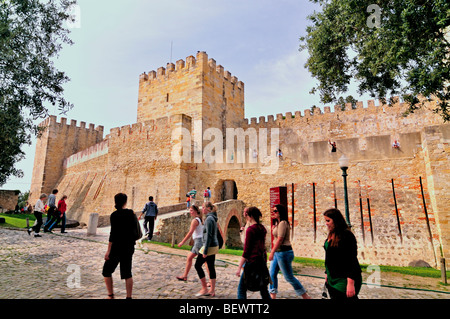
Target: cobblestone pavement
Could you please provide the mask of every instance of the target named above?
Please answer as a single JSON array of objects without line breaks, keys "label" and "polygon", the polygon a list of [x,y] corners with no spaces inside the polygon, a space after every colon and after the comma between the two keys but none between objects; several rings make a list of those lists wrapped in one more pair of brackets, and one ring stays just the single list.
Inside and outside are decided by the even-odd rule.
[{"label": "cobblestone pavement", "polygon": [[[67,234],[61,234],[57,232],[53,234],[43,233],[41,238],[30,237],[26,231],[0,228],[0,299],[102,299],[106,297],[105,285],[101,274],[109,232],[109,228],[98,228],[96,236],[86,237],[86,229],[69,229]],[[133,276],[134,280],[133,299],[191,299],[200,290],[200,284],[193,266],[187,282],[180,282],[174,277],[183,273],[187,252],[153,244],[138,244],[133,259]],[[238,256],[217,255],[217,276],[216,299],[235,299],[239,278],[235,275]],[[360,295],[360,299],[450,299],[450,295],[436,292],[387,288],[363,285]],[[323,279],[323,270],[303,267],[298,277],[312,298],[319,299],[322,293]],[[290,299],[298,298],[291,287],[280,274],[279,281],[279,298]],[[117,270],[113,275],[116,298],[125,298],[125,285]],[[249,299],[260,299],[259,293],[248,293]]]}]

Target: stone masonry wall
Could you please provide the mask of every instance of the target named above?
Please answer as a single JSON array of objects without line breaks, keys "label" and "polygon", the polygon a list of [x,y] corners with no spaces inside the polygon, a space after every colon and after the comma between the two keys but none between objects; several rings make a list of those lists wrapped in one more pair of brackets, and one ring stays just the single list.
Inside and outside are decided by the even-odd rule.
[{"label": "stone masonry wall", "polygon": [[[295,250],[300,256],[323,257],[324,224],[322,214],[325,209],[335,206],[333,196],[337,196],[338,207],[344,213],[341,169],[338,165],[338,158],[344,154],[352,160],[349,175],[350,212],[354,225],[354,230],[360,243],[360,257],[362,261],[406,265],[414,259],[423,259],[435,266],[440,257],[440,246],[449,247],[447,234],[440,229],[446,226],[448,201],[443,191],[450,189],[444,182],[446,178],[439,179],[439,197],[430,191],[429,183],[435,180],[428,177],[431,169],[438,170],[441,176],[448,176],[448,124],[442,124],[442,119],[431,111],[433,104],[407,117],[401,116],[406,107],[400,103],[392,107],[369,103],[369,107],[341,112],[338,106],[335,113],[322,113],[318,110],[314,116],[305,111],[305,116],[279,115],[276,122],[270,116],[267,122],[261,118],[258,124],[254,118],[245,128],[280,128],[280,147],[285,154],[275,175],[261,175],[262,163],[247,163],[197,164],[196,169],[189,172],[189,185],[195,185],[199,190],[209,186],[214,190],[212,199],[219,200],[217,192],[224,180],[235,180],[238,190],[238,197],[248,205],[261,207],[267,226],[269,222],[269,187],[295,184],[298,188],[295,194],[295,237]],[[430,141],[424,132],[435,132],[431,139],[435,145],[433,153],[441,159],[434,164],[426,164],[436,161],[428,159]],[[314,242],[313,224],[312,183],[316,184],[316,234]],[[428,231],[420,186],[421,179],[431,231],[431,239]],[[371,206],[372,229],[374,234],[374,243],[371,242],[367,205]],[[399,232],[392,188],[393,178],[400,224]],[[331,154],[328,139],[338,142],[338,152]],[[359,194],[361,189],[362,196],[364,240],[362,234]],[[401,149],[393,149],[391,145],[396,138],[401,144]],[[436,129],[420,127],[438,124]],[[249,155],[248,143],[246,149],[246,160]],[[440,215],[444,223],[436,222]],[[442,203],[438,210],[434,204]]]},{"label": "stone masonry wall", "polygon": [[19,191],[11,190],[0,190],[0,211],[14,211],[16,206],[18,203],[18,197],[20,192]]},{"label": "stone masonry wall", "polygon": [[[212,202],[222,202],[224,183],[236,182],[237,198],[248,206],[257,206],[263,211],[263,223],[269,225],[269,192],[271,187],[288,185],[289,214],[294,213],[292,242],[297,256],[323,258],[323,241],[326,237],[322,214],[327,208],[336,206],[344,213],[342,174],[337,161],[344,153],[350,160],[348,175],[350,219],[359,244],[359,257],[362,262],[380,264],[405,265],[416,259],[423,259],[435,267],[442,250],[446,259],[450,255],[449,220],[449,124],[444,124],[440,115],[433,112],[437,104],[433,102],[405,117],[406,106],[397,99],[393,106],[369,101],[366,107],[359,101],[354,109],[349,105],[334,107],[334,112],[328,107],[300,112],[264,116],[248,120],[244,118],[244,85],[201,51],[197,55],[140,76],[137,123],[113,129],[104,140],[100,135],[100,130],[70,127],[51,118],[48,132],[37,142],[32,191],[34,197],[43,190],[49,191],[55,187],[68,196],[69,215],[84,222],[92,211],[105,215],[113,212],[113,196],[120,191],[128,194],[128,208],[140,211],[151,194],[159,206],[173,205],[185,201],[184,194],[195,186],[200,200],[203,190],[209,186],[212,190]],[[265,131],[269,151],[271,145],[284,151],[281,160],[261,152],[261,135],[254,135],[259,141],[256,163],[250,163],[252,155],[248,136],[244,146],[228,149],[224,154],[223,161],[210,163],[193,150],[195,145],[208,146],[211,141],[191,139],[199,122],[203,133],[213,127],[224,149],[227,143],[226,129],[243,129],[249,136]],[[236,228],[236,223],[243,223],[240,207],[224,220],[223,228]],[[272,162],[280,166],[271,175],[264,170]],[[329,140],[337,142],[337,153],[330,152]],[[270,133],[279,129],[279,146]],[[391,147],[393,140],[399,140],[401,146],[398,150]],[[173,161],[174,156],[185,155],[185,162]],[[185,154],[186,149],[177,149],[182,144],[193,151]],[[238,160],[241,153],[245,155],[244,162]],[[369,204],[372,226],[369,220]],[[428,228],[425,211],[428,215]]]},{"label": "stone masonry wall", "polygon": [[[393,164],[388,160],[375,163],[353,163],[349,169],[349,187],[350,213],[353,229],[359,241],[360,257],[363,262],[404,265],[415,259],[423,259],[435,266],[435,251],[439,252],[439,238],[433,212],[430,206],[429,195],[425,184],[425,194],[435,247],[431,246],[426,226],[421,197],[418,187],[418,176],[410,176],[403,168],[412,164],[412,161],[404,161],[404,166],[389,173],[382,167]],[[283,166],[276,175],[262,175],[256,170],[240,170],[197,172],[191,174],[191,183],[200,186],[215,185],[215,180],[231,179],[236,182],[238,190],[238,199],[243,200],[247,206],[257,206],[262,210],[264,223],[268,228],[270,221],[269,193],[271,187],[289,185],[294,182],[295,193],[294,224],[294,238],[293,242],[296,255],[314,258],[324,258],[322,245],[325,238],[325,227],[322,214],[327,208],[334,207],[334,197],[336,196],[339,209],[344,213],[343,187],[340,169],[336,164],[315,166]],[[403,243],[399,238],[392,191],[389,177],[394,178],[394,184],[403,237]],[[362,241],[359,196],[359,192],[362,187],[365,242]],[[314,238],[313,205],[313,194],[312,183],[316,184],[316,235]],[[370,201],[372,222],[374,233],[374,244],[371,240],[367,206],[367,197]],[[291,193],[288,193],[288,206],[291,207]],[[371,171],[370,175],[366,175],[367,168]]]},{"label": "stone masonry wall", "polygon": [[62,117],[58,124],[56,116],[51,116],[40,125],[46,127],[42,137],[37,142],[30,193],[30,202],[35,204],[41,193],[49,194],[55,186],[63,173],[63,164],[65,159],[71,155],[100,142],[103,138],[103,126],[94,127],[94,124],[90,124],[87,128],[85,122],[80,122],[80,126],[78,127],[75,120],[71,121],[70,125],[66,124],[67,119]]},{"label": "stone masonry wall", "polygon": [[86,222],[90,213],[96,212],[101,215],[110,214],[114,209],[114,195],[120,192],[125,192],[128,196],[127,207],[137,211],[142,210],[149,196],[153,196],[157,204],[170,205],[179,203],[181,199],[181,194],[185,194],[185,186],[180,186],[183,171],[171,160],[172,152],[171,144],[172,130],[186,118],[182,116],[172,116],[113,129],[104,141],[92,147],[88,150],[76,154],[67,159],[63,176],[55,186],[60,190],[60,195],[66,194],[68,198],[68,217]]}]

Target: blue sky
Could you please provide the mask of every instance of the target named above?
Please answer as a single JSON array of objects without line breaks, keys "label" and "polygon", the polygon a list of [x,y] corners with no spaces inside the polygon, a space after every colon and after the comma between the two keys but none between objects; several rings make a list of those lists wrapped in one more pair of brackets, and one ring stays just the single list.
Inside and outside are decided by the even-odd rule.
[{"label": "blue sky", "polygon": [[[322,107],[318,96],[309,94],[315,82],[304,67],[308,52],[299,52],[299,37],[303,35],[309,22],[307,16],[320,8],[306,0],[163,0],[130,0],[126,1],[110,0],[78,0],[80,12],[80,28],[72,28],[71,37],[76,44],[64,47],[54,64],[72,79],[65,86],[65,96],[75,107],[67,113],[66,118],[105,126],[105,136],[112,128],[136,122],[137,110],[138,78],[141,73],[153,70],[170,62],[172,42],[172,62],[194,55],[199,51],[204,51],[245,84],[246,118],[303,110],[315,105]],[[1,189],[29,190],[31,182],[35,148],[35,143],[23,148],[27,157],[16,165],[25,172],[22,179],[11,178]],[[49,111],[59,117],[58,110],[52,107]],[[347,92],[357,98],[356,92]]]}]

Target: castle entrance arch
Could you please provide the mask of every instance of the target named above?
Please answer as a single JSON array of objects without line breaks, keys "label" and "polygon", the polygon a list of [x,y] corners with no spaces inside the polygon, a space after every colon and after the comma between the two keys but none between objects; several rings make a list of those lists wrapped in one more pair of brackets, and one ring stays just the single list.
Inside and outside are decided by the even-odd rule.
[{"label": "castle entrance arch", "polygon": [[227,235],[226,237],[227,239],[225,244],[227,248],[242,248],[243,246],[240,236],[240,224],[238,219],[236,216],[232,216],[228,224],[227,229]]},{"label": "castle entrance arch", "polygon": [[213,202],[220,202],[228,200],[237,199],[238,199],[238,191],[235,180],[219,180],[216,184],[214,188],[213,197]]}]

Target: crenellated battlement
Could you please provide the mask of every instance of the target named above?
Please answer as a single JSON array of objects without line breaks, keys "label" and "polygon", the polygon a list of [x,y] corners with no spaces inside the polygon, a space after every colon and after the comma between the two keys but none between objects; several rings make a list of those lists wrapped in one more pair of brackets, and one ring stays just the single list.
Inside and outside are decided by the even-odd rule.
[{"label": "crenellated battlement", "polygon": [[70,120],[70,124],[68,124],[67,119],[68,118],[62,117],[60,118],[60,122],[57,121],[57,116],[51,115],[38,125],[42,127],[62,128],[75,129],[84,129],[88,131],[92,131],[92,132],[96,131],[99,133],[103,134],[104,128],[104,126],[98,125],[100,126],[95,126],[95,124],[90,123],[86,127],[86,122],[82,121],[81,121],[79,126],[77,126],[77,121],[75,120]]},{"label": "crenellated battlement", "polygon": [[[396,96],[392,98],[393,103],[390,105],[382,100],[378,100],[378,105],[375,105],[375,100],[368,100],[365,105],[362,101],[355,102],[355,107],[353,107],[351,103],[347,103],[344,105],[334,105],[333,109],[329,106],[325,106],[323,110],[319,107],[303,110],[303,115],[301,111],[281,113],[274,115],[263,116],[244,119],[244,126],[249,127],[281,126],[296,122],[308,122],[313,121],[317,122],[324,121],[324,122],[328,121],[332,118],[342,118],[358,116],[359,117],[374,114],[396,115],[401,116],[407,110],[407,106],[404,102],[400,102],[400,97]],[[436,106],[436,101],[431,102],[426,102],[424,108],[427,109],[432,109]],[[436,115],[437,123],[441,119]],[[414,116],[412,113],[410,116]]]},{"label": "crenellated battlement", "polygon": [[106,154],[108,153],[108,148],[109,142],[107,138],[105,140],[79,152],[72,155],[64,159],[63,165],[64,169],[70,168],[71,167]]},{"label": "crenellated battlement", "polygon": [[160,67],[156,70],[149,71],[148,73],[142,73],[139,77],[140,84],[151,85],[156,81],[157,83],[168,80],[174,77],[183,76],[187,73],[196,71],[208,73],[231,83],[231,84],[235,84],[235,89],[242,90],[244,89],[244,83],[234,76],[221,65],[216,65],[216,61],[212,58],[208,59],[207,52],[199,51],[196,57],[192,56],[188,56],[185,60],[180,59],[175,63],[167,63],[166,67]]},{"label": "crenellated battlement", "polygon": [[[189,56],[184,60],[179,60],[175,63],[169,63],[165,66],[140,75],[138,99],[137,122],[142,122],[149,120],[177,114],[186,114],[197,120],[202,119],[210,122],[209,125],[214,125],[218,127],[234,125],[241,122],[244,117],[244,83],[210,57],[204,51],[200,51],[194,56]],[[224,112],[228,113],[226,117],[206,119],[211,115]],[[218,123],[224,119],[227,123]]]},{"label": "crenellated battlement", "polygon": [[[30,190],[30,197],[34,202],[41,193],[49,193],[54,187],[64,173],[64,169],[81,158],[86,159],[89,152],[92,155],[91,147],[99,143],[103,140],[103,135],[104,127],[81,121],[78,126],[76,120],[70,120],[69,124],[67,118],[61,117],[58,122],[57,116],[51,115],[38,125],[45,129],[36,144],[36,154],[34,162],[33,175]],[[84,152],[83,154],[72,158],[72,162],[65,162],[66,158],[70,157],[79,152]]]},{"label": "crenellated battlement", "polygon": [[159,130],[163,129],[167,129],[172,127],[173,119],[175,116],[169,117],[171,116],[162,117],[154,120],[147,120],[143,122],[140,122],[129,125],[125,125],[120,127],[111,128],[109,138],[124,137],[132,135],[138,135],[142,134],[149,135],[146,133],[153,133]]}]

